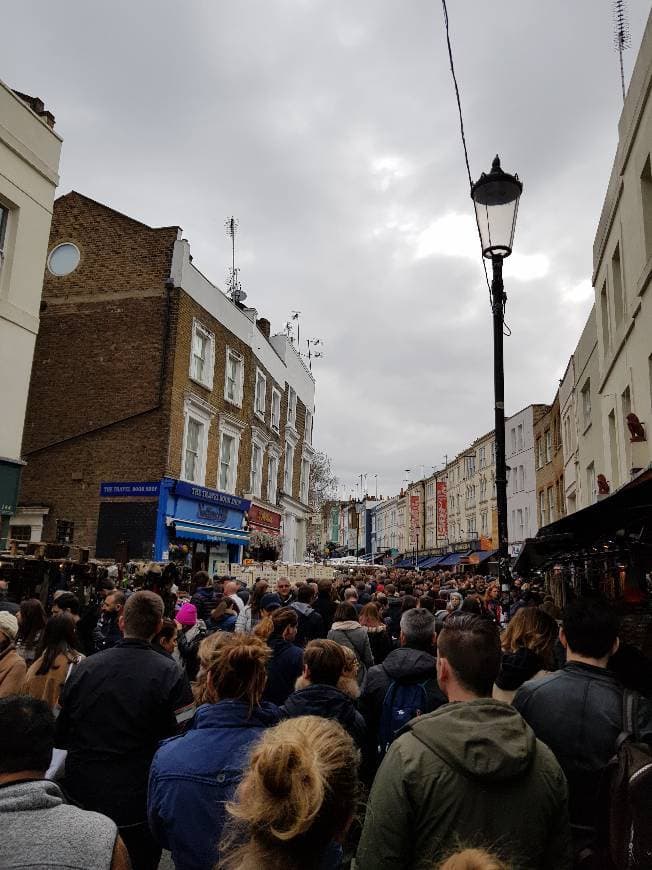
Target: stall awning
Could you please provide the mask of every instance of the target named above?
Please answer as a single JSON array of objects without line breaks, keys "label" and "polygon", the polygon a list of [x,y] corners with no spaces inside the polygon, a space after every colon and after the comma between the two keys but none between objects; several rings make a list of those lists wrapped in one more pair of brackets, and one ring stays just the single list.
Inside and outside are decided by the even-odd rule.
[{"label": "stall awning", "polygon": [[223,543],[239,545],[246,545],[249,540],[249,534],[244,531],[235,529],[210,526],[188,521],[176,521],[174,525],[176,537],[186,539],[211,543]]},{"label": "stall awning", "polygon": [[496,555],[497,550],[491,550],[485,551],[473,551],[462,559],[462,563],[472,565],[481,563]]},{"label": "stall awning", "polygon": [[436,555],[427,557],[420,563],[419,568],[430,568],[440,563],[440,562],[444,557],[441,555]]},{"label": "stall awning", "polygon": [[456,566],[463,557],[469,555],[469,551],[459,553],[452,553],[446,556],[438,563],[438,567],[443,567]]}]

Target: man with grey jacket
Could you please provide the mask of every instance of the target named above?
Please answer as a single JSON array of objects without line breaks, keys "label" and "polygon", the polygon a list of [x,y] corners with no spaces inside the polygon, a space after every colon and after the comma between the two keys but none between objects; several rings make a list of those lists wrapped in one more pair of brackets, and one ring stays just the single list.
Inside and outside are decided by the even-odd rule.
[{"label": "man with grey jacket", "polygon": [[34,867],[67,868],[73,867],[84,870],[130,870],[130,863],[127,851],[119,835],[115,823],[100,813],[88,812],[69,804],[58,785],[44,778],[51,759],[54,742],[54,718],[46,703],[24,695],[14,695],[0,700],[0,814],[2,820],[0,842],[0,866],[4,869]]},{"label": "man with grey jacket", "polygon": [[499,669],[501,654],[498,628],[493,621],[472,613],[448,617],[438,638],[437,674],[439,685],[450,702],[431,713],[413,719],[391,745],[379,769],[371,791],[356,860],[357,870],[404,870],[435,865],[461,845],[485,848],[500,855],[513,870],[569,870],[572,865],[566,781],[555,757],[511,706],[491,698],[493,684]]}]

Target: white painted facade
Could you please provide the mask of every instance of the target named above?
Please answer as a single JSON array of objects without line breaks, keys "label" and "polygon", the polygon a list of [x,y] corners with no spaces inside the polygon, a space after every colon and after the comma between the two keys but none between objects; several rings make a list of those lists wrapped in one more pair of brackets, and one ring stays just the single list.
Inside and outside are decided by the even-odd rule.
[{"label": "white painted facade", "polygon": [[6,212],[6,220],[0,243],[0,395],[2,399],[2,424],[0,428],[0,457],[20,464],[23,430],[34,348],[39,326],[39,314],[55,189],[58,183],[58,170],[62,140],[54,130],[6,85],[0,81],[0,205]]},{"label": "white painted facade", "polygon": [[476,540],[481,537],[492,538],[496,505],[495,470],[495,439],[493,430],[477,440],[468,448],[458,455],[447,467],[448,535],[450,544]]},{"label": "white painted facade", "polygon": [[[576,487],[576,506],[578,510],[593,504],[597,499],[597,479],[600,474],[607,476],[604,454],[601,423],[601,407],[604,403],[604,397],[598,396],[597,389],[599,378],[595,309],[592,309],[581,336],[574,354],[575,391]],[[562,418],[562,442],[564,437],[563,422]]]},{"label": "white painted facade", "polygon": [[519,554],[525,540],[535,536],[538,529],[536,505],[536,480],[533,427],[534,423],[534,406],[530,405],[505,421],[507,478],[508,543],[511,555],[515,556]]},{"label": "white painted facade", "polygon": [[[619,123],[619,142],[593,248],[593,274],[597,335],[597,378],[595,401],[599,408],[605,475],[613,491],[631,479],[632,469],[647,466],[652,460],[652,281],[652,102],[652,13],[650,13]],[[635,413],[645,428],[647,441],[632,444],[625,419],[628,413]]]}]

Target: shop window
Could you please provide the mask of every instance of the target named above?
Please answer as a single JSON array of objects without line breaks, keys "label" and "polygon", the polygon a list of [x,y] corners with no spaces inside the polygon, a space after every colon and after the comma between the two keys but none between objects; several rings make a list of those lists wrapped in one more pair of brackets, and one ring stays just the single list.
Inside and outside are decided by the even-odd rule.
[{"label": "shop window", "polygon": [[190,367],[190,377],[208,389],[213,388],[214,336],[198,321],[193,319],[193,328]]},{"label": "shop window", "polygon": [[244,361],[241,354],[231,349],[227,349],[226,359],[225,386],[224,398],[228,401],[240,407],[242,406],[244,377]]},{"label": "shop window", "polygon": [[281,392],[275,388],[272,388],[271,397],[271,426],[272,430],[278,433],[280,430],[281,404]]},{"label": "shop window", "polygon": [[31,541],[31,526],[27,525],[11,525],[10,527],[9,538],[14,541],[23,543]]},{"label": "shop window", "polygon": [[56,527],[56,544],[72,544],[74,539],[74,522],[69,520],[57,520]]}]

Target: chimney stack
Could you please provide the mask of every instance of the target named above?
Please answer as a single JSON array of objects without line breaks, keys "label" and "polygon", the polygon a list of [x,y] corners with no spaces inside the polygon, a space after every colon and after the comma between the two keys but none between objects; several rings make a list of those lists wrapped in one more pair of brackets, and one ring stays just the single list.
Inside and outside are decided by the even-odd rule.
[{"label": "chimney stack", "polygon": [[261,333],[268,339],[270,338],[271,326],[270,321],[265,318],[259,318],[256,323],[257,326]]}]

